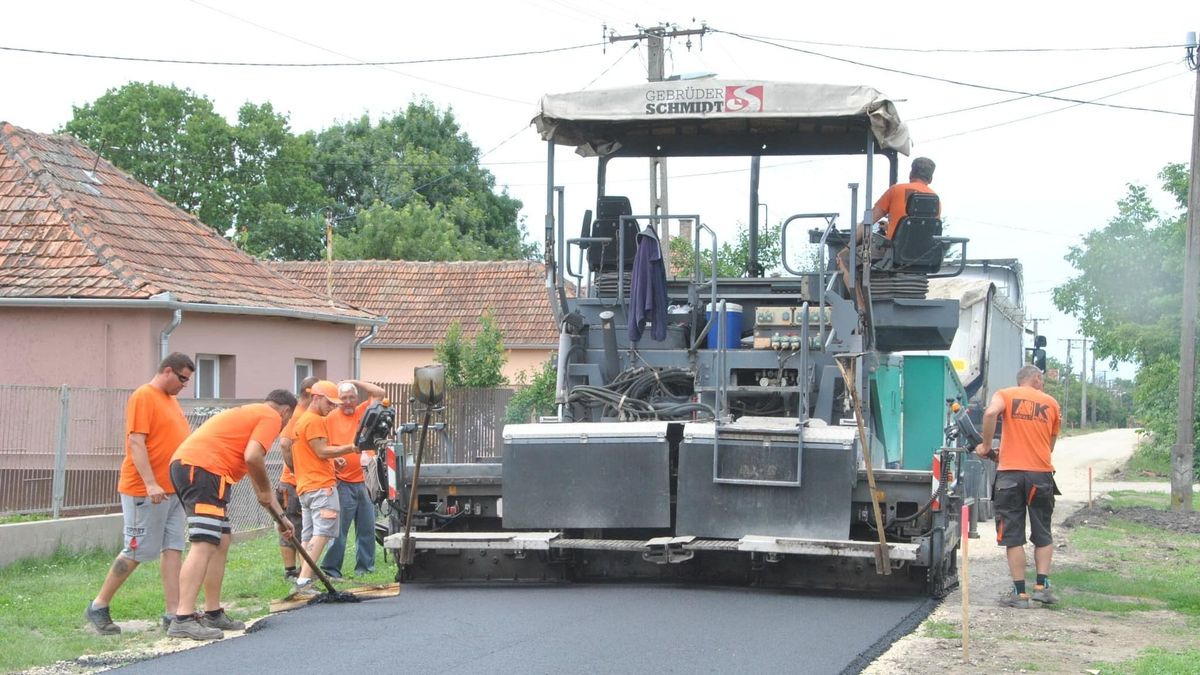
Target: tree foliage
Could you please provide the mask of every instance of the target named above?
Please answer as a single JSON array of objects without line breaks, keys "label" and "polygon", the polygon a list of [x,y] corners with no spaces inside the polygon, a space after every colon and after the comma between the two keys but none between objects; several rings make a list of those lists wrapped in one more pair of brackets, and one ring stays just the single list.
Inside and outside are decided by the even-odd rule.
[{"label": "tree foliage", "polygon": [[234,125],[224,120],[208,98],[174,86],[132,82],[78,108],[63,129],[218,232],[229,236],[248,253],[270,259],[316,260],[324,256],[325,211],[330,208],[336,217],[336,253],[339,257],[429,260],[515,259],[532,255],[519,218],[521,203],[496,187],[493,175],[479,164],[480,154],[451,113],[425,100],[373,123],[368,116],[297,136],[291,131],[287,115],[276,112],[270,104],[244,103]]},{"label": "tree foliage", "polygon": [[[719,277],[736,278],[747,276],[749,245],[749,233],[748,226],[739,223],[735,243],[724,242],[719,245],[717,252],[717,272]],[[768,273],[777,272],[781,261],[780,225],[769,225],[759,229],[758,249],[758,263]],[[690,275],[695,267],[696,255],[693,242],[681,237],[675,237],[670,240],[670,256],[674,274],[681,276]],[[700,264],[702,273],[706,276],[712,273],[712,256],[711,241],[703,239],[700,248]]]},{"label": "tree foliage", "polygon": [[[1079,274],[1054,290],[1053,298],[1057,308],[1080,319],[1083,334],[1094,339],[1096,357],[1112,361],[1132,361],[1139,367],[1132,394],[1135,417],[1151,432],[1154,443],[1167,448],[1174,443],[1178,392],[1178,371],[1186,213],[1162,215],[1154,207],[1146,187],[1129,184],[1126,196],[1118,202],[1117,213],[1104,228],[1090,232],[1080,245],[1072,247],[1066,257]],[[1164,191],[1174,197],[1181,210],[1187,206],[1188,174],[1183,164],[1169,164],[1158,174]]]},{"label": "tree foliage", "polygon": [[518,423],[536,421],[538,416],[550,415],[554,412],[557,382],[556,354],[552,354],[532,376],[523,371],[519,376],[519,387],[509,402],[506,413],[506,423]]},{"label": "tree foliage", "polygon": [[445,366],[446,383],[448,387],[489,388],[505,385],[508,381],[501,371],[507,360],[506,349],[503,342],[503,336],[491,313],[488,309],[480,318],[480,329],[473,339],[464,338],[461,321],[456,320],[451,324],[443,341],[434,346],[437,360]]}]

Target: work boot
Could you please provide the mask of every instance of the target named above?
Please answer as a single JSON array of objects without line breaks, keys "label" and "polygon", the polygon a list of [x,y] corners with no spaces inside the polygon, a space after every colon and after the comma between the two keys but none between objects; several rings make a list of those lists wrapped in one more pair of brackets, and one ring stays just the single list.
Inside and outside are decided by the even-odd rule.
[{"label": "work boot", "polygon": [[237,631],[241,631],[245,629],[245,623],[228,617],[223,608],[213,611],[206,611],[198,616],[198,621],[205,626],[222,630]]},{"label": "work boot", "polygon": [[1021,609],[1032,609],[1034,605],[1028,593],[1017,593],[1014,589],[1000,600],[1000,604],[1003,606]]},{"label": "work boot", "polygon": [[315,584],[310,580],[303,583],[297,582],[293,587],[291,597],[295,599],[310,599],[319,595],[320,593]]},{"label": "work boot", "polygon": [[113,635],[121,633],[121,628],[112,621],[109,607],[95,608],[90,601],[85,613],[85,617],[98,634],[103,635]]},{"label": "work boot", "polygon": [[1032,600],[1046,604],[1053,604],[1058,602],[1058,597],[1051,587],[1048,581],[1046,585],[1034,585],[1031,597]]},{"label": "work boot", "polygon": [[200,641],[217,640],[224,638],[222,630],[204,625],[191,616],[182,617],[177,616],[172,622],[167,632],[168,636],[174,638],[187,638]]}]

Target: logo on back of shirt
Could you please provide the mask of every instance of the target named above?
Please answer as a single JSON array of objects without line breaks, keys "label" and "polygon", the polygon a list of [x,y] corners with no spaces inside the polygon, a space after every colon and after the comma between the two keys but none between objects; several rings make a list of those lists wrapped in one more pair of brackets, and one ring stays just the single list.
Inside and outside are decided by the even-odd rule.
[{"label": "logo on back of shirt", "polygon": [[1024,399],[1014,398],[1011,403],[1009,418],[1034,421],[1039,420],[1048,422],[1049,418],[1048,414],[1049,406],[1047,405]]}]

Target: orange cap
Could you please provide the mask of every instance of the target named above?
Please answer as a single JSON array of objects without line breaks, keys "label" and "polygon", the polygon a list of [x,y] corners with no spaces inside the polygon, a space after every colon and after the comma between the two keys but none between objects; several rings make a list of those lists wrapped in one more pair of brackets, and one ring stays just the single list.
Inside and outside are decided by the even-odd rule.
[{"label": "orange cap", "polygon": [[340,405],[341,400],[338,394],[338,389],[337,385],[330,381],[326,380],[321,380],[310,387],[310,392],[314,395],[322,396],[330,400],[332,403]]}]

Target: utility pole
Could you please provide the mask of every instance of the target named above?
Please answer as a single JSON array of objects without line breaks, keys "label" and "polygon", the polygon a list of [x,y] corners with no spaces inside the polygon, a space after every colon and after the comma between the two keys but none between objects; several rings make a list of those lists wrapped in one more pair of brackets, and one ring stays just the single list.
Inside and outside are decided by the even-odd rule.
[{"label": "utility pole", "polygon": [[1081,354],[1081,407],[1080,430],[1087,428],[1087,345],[1088,339],[1084,337],[1081,341],[1082,345]]},{"label": "utility pole", "polygon": [[334,219],[333,208],[328,208],[325,212],[326,246],[327,298],[332,305],[333,303],[333,274],[332,270],[333,248],[333,231]]},{"label": "utility pole", "polygon": [[[665,51],[663,43],[664,38],[688,37],[687,48],[691,48],[690,35],[702,36],[709,30],[703,23],[699,29],[681,29],[665,24],[643,29],[640,25],[636,34],[622,36],[611,32],[606,36],[609,42],[614,42],[633,40],[645,40],[647,45],[647,82],[662,82],[665,77]],[[663,216],[669,214],[668,199],[668,181],[667,160],[663,157],[650,157],[649,162],[650,212],[651,216]],[[669,254],[671,237],[669,223],[666,218],[658,218],[652,221],[659,236],[664,266],[667,271],[671,269]]]},{"label": "utility pole", "polygon": [[[1097,382],[1096,357],[1094,341],[1093,340],[1092,363],[1091,365],[1092,369],[1092,380],[1091,384],[1094,392],[1096,390]],[[1097,407],[1096,402],[1094,399],[1091,408],[1091,422],[1094,427],[1097,423]]]},{"label": "utility pole", "polygon": [[1171,504],[1173,511],[1192,512],[1192,496],[1194,444],[1196,357],[1197,290],[1200,285],[1200,77],[1200,53],[1195,32],[1189,32],[1187,42],[1187,63],[1196,74],[1195,104],[1194,113],[1184,270],[1182,293],[1182,320],[1180,350],[1179,395],[1176,445],[1172,453]]},{"label": "utility pole", "polygon": [[1060,337],[1060,341],[1065,341],[1067,344],[1067,351],[1065,367],[1065,373],[1061,375],[1063,399],[1060,405],[1060,409],[1063,413],[1065,418],[1067,408],[1067,404],[1069,400],[1069,376],[1072,372],[1073,365],[1072,360],[1072,351],[1073,343],[1077,340],[1069,338],[1064,339]]}]

